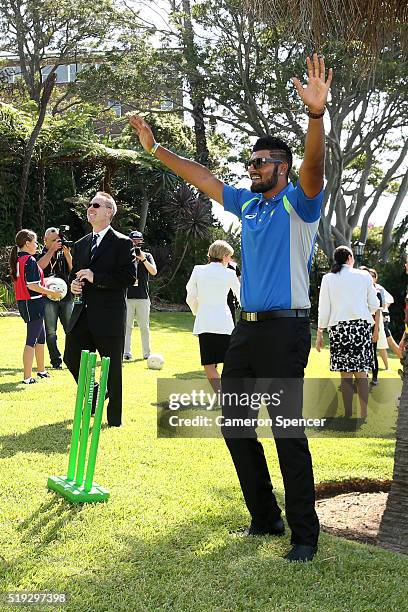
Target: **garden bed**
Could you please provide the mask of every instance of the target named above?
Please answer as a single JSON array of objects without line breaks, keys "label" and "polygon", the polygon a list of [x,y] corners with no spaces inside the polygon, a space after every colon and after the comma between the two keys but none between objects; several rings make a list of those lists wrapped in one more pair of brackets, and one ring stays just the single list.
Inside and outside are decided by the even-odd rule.
[{"label": "garden bed", "polygon": [[322,531],[344,538],[368,544],[377,544],[378,533],[382,516],[385,509],[388,494],[391,484],[390,480],[353,479],[348,481],[322,483],[316,487],[316,508],[321,525]]}]

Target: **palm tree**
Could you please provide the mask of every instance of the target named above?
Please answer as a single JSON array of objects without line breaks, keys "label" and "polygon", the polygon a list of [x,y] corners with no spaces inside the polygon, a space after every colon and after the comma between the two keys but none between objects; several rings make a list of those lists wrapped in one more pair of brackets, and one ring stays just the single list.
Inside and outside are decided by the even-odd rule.
[{"label": "palm tree", "polygon": [[317,48],[326,40],[335,40],[350,48],[355,48],[355,42],[360,48],[359,55],[369,61],[377,57],[385,46],[394,39],[400,39],[406,56],[408,41],[406,26],[408,14],[408,6],[405,0],[350,0],[346,3],[342,0],[283,0],[245,0],[248,10],[253,16],[273,28],[284,28],[285,34],[304,44],[309,49]]},{"label": "palm tree", "polygon": [[400,400],[397,424],[393,479],[386,506],[381,522],[378,541],[381,546],[396,552],[408,554],[408,338],[407,338],[403,360],[403,385]]},{"label": "palm tree", "polygon": [[183,261],[188,249],[192,242],[206,237],[209,233],[209,229],[212,224],[211,206],[207,198],[200,195],[196,196],[192,190],[186,184],[182,184],[170,199],[169,203],[165,206],[165,211],[173,218],[173,222],[176,232],[174,252],[176,252],[178,240],[181,236],[184,242],[184,247],[178,262],[164,287],[170,284],[175,277]]},{"label": "palm tree", "polygon": [[179,177],[153,157],[143,152],[139,154],[139,166],[137,172],[138,183],[141,189],[141,206],[139,226],[139,230],[143,232],[145,228],[150,204],[161,194],[165,194],[174,190],[180,182]]}]

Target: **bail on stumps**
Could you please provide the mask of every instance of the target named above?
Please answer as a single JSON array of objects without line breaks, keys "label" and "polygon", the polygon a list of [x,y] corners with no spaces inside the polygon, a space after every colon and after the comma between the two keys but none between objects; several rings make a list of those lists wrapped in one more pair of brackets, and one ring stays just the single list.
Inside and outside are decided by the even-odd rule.
[{"label": "bail on stumps", "polygon": [[72,434],[67,473],[65,476],[52,476],[48,478],[47,487],[72,503],[92,503],[106,501],[110,495],[108,491],[93,481],[101,427],[104,401],[106,392],[110,361],[109,357],[102,357],[101,375],[89,448],[88,452],[89,434],[94,388],[96,361],[97,355],[84,349],[81,354],[81,358]]}]

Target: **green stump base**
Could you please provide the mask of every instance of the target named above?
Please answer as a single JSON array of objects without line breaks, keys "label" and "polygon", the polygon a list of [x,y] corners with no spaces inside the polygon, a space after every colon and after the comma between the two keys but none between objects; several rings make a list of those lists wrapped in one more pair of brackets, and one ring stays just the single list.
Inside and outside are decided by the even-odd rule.
[{"label": "green stump base", "polygon": [[82,486],[78,486],[74,481],[68,480],[66,476],[54,476],[48,478],[47,488],[56,492],[72,503],[85,503],[83,502],[93,503],[106,501],[109,497],[109,491],[95,483],[92,483],[92,489],[87,493]]}]

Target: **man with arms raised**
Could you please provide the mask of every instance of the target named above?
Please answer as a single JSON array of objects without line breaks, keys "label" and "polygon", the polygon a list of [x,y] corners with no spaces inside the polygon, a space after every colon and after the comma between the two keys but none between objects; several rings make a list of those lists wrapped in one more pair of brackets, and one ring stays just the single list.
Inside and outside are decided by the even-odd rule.
[{"label": "man with arms raised", "polygon": [[[292,79],[297,91],[306,107],[309,118],[304,157],[300,170],[299,181],[295,187],[287,180],[293,159],[289,147],[280,139],[267,136],[257,140],[247,166],[252,183],[250,191],[225,185],[205,167],[176,155],[155,142],[151,130],[142,118],[135,116],[130,119],[143,147],[184,179],[218,202],[242,220],[242,287],[241,291],[242,315],[232,335],[222,374],[223,386],[231,379],[264,379],[283,378],[302,379],[310,350],[308,275],[323,196],[324,159],[325,153],[323,117],[332,75],[331,69],[326,80],[324,61],[315,54],[312,59],[307,58],[308,82],[304,89],[298,79]],[[316,553],[319,525],[314,506],[315,499],[312,463],[304,431],[296,438],[275,438],[285,488],[286,514],[292,533],[292,549],[285,557],[290,561],[310,561]],[[254,430],[252,436],[237,438],[225,436],[239,479],[245,500],[252,519],[247,535],[283,535],[284,528],[280,509],[275,498],[263,450]]]}]

